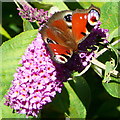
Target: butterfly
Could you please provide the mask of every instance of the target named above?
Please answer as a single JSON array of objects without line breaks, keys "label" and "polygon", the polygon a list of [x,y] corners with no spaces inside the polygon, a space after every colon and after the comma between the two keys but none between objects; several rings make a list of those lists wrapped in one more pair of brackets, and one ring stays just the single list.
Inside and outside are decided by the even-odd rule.
[{"label": "butterfly", "polygon": [[60,64],[63,64],[69,61],[74,52],[78,52],[78,44],[85,40],[92,30],[97,23],[100,17],[100,9],[96,7],[93,5],[92,5],[87,9],[77,9],[74,11],[67,10],[58,12],[52,15],[52,16],[44,26],[41,30],[40,32],[42,36],[42,38],[45,42],[51,54],[53,60]]}]

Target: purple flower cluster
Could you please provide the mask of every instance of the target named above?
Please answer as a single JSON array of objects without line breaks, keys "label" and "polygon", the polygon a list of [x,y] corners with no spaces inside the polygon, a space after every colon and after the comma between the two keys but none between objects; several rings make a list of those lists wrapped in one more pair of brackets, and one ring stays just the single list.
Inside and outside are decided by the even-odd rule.
[{"label": "purple flower cluster", "polygon": [[41,24],[47,22],[49,18],[48,15],[48,11],[44,11],[43,9],[38,10],[37,8],[34,8],[24,5],[23,9],[17,8],[18,11],[19,9],[19,14],[21,17],[26,19],[30,21],[28,22],[32,22],[39,21],[37,22]]},{"label": "purple flower cluster", "polygon": [[[10,89],[10,90],[6,96],[6,101],[5,105],[10,106],[18,113],[25,114],[28,116],[36,116],[37,118],[37,113],[38,115],[40,109],[42,109],[43,105],[44,105],[52,101],[51,98],[55,97],[56,93],[57,92],[61,93],[61,88],[63,85],[62,80],[63,78],[62,77],[59,72],[61,68],[59,66],[58,71],[56,71],[56,67],[53,65],[53,61],[50,58],[50,56],[47,50],[46,46],[45,46],[40,34],[38,34],[37,38],[29,45],[25,53],[26,54],[22,56],[22,58],[21,62],[22,66],[17,68],[17,72],[14,75],[14,79],[12,82],[12,86]],[[57,74],[59,74],[60,76],[59,75],[60,78],[58,80]]]}]

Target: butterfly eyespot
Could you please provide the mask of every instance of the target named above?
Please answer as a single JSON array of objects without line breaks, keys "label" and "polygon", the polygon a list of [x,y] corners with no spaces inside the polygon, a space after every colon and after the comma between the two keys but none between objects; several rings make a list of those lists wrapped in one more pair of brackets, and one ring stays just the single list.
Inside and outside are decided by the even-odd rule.
[{"label": "butterfly eyespot", "polygon": [[73,15],[69,14],[65,16],[64,15],[64,19],[68,22],[71,22],[72,20],[72,16]]},{"label": "butterfly eyespot", "polygon": [[93,22],[97,22],[96,17],[93,16],[93,18],[92,16],[90,20]]},{"label": "butterfly eyespot", "polygon": [[49,38],[46,38],[45,41],[47,44],[56,44],[58,43],[54,41]]},{"label": "butterfly eyespot", "polygon": [[93,9],[91,10],[90,11],[88,15],[88,22],[91,23],[89,24],[93,26],[97,24],[97,20],[98,21],[100,16],[98,12],[99,11],[97,11]]},{"label": "butterfly eyespot", "polygon": [[68,60],[69,57],[68,56],[61,54],[63,55],[55,55],[54,58],[55,61],[60,64],[64,64],[69,61]]}]

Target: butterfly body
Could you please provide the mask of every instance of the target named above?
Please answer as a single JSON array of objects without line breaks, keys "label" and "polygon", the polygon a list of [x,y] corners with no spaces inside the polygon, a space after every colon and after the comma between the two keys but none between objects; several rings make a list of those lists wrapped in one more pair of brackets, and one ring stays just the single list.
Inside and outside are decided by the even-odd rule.
[{"label": "butterfly body", "polygon": [[82,42],[90,33],[92,29],[97,23],[98,19],[99,21],[100,12],[99,8],[94,7],[96,6],[90,5],[92,6],[88,9],[80,10],[78,9],[74,11],[69,11],[69,10],[58,12],[53,15],[42,29],[40,32],[42,36],[43,39],[47,45],[52,55],[52,59],[54,60],[58,63],[63,64],[67,62],[71,57],[73,53],[78,51],[78,44]]}]

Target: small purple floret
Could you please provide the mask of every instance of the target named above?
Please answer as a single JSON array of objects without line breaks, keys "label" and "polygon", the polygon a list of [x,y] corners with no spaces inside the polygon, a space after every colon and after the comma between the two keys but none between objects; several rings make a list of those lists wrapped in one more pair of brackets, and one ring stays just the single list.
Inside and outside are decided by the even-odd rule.
[{"label": "small purple floret", "polygon": [[38,10],[37,8],[33,8],[25,5],[23,8],[24,9],[17,8],[18,11],[19,9],[19,15],[23,18],[27,19],[29,22],[33,22],[38,21],[39,24],[42,24],[48,21],[49,17],[48,16],[48,11],[44,11],[43,9]]}]

